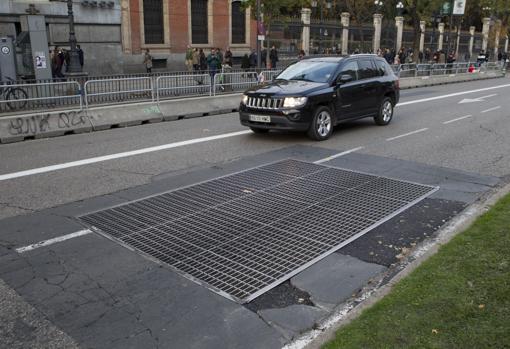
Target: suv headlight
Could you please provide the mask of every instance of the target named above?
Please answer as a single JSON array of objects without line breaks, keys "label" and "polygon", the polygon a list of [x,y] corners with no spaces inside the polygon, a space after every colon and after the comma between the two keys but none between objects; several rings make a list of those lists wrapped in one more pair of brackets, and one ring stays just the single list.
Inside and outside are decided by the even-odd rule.
[{"label": "suv headlight", "polygon": [[284,100],[284,105],[282,105],[286,108],[294,108],[299,107],[305,105],[307,101],[307,97],[286,97]]},{"label": "suv headlight", "polygon": [[242,102],[242,104],[246,105],[248,101],[248,95],[243,94],[241,102]]}]

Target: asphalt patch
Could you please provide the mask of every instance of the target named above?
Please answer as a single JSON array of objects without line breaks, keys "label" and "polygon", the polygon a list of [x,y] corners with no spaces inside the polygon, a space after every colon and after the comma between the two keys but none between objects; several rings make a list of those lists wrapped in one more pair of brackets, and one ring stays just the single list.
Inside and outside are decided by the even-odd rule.
[{"label": "asphalt patch", "polygon": [[350,255],[366,262],[379,264],[388,267],[397,263],[408,255],[415,246],[427,238],[434,236],[435,232],[466,207],[465,203],[454,201],[427,198],[381,225],[372,230],[363,236],[337,251],[337,253]]}]

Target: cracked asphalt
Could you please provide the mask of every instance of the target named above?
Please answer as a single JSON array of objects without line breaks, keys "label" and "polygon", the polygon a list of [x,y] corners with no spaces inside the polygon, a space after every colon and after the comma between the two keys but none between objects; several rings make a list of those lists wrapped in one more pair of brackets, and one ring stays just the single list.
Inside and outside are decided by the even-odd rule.
[{"label": "cracked asphalt", "polygon": [[[330,140],[321,143],[311,142],[304,135],[275,133],[264,135],[248,134],[130,157],[0,181],[0,348],[158,348],[278,348],[314,326],[337,306],[359,291],[381,273],[390,272],[412,248],[431,236],[449,220],[483,195],[510,180],[510,114],[509,87],[491,90],[494,96],[482,102],[458,104],[462,99],[487,96],[487,91],[399,106],[392,123],[386,127],[375,126],[372,120],[361,120],[338,127]],[[328,165],[440,186],[440,191],[346,246],[324,260],[314,275],[298,275],[244,306],[238,305],[99,235],[90,234],[23,254],[16,253],[14,249],[84,229],[74,218],[80,214],[191,184],[280,159],[291,157],[314,161],[359,147],[363,149],[330,161]],[[234,114],[214,116],[10,144],[0,145],[0,174],[4,174],[180,141],[243,130]],[[510,78],[498,79],[402,91],[401,103],[510,83]],[[319,288],[320,283],[337,291],[333,294]],[[351,268],[336,272],[340,264]],[[468,115],[472,116],[458,121],[450,121]],[[501,108],[484,113],[497,105]],[[423,128],[419,133],[404,135]]]}]

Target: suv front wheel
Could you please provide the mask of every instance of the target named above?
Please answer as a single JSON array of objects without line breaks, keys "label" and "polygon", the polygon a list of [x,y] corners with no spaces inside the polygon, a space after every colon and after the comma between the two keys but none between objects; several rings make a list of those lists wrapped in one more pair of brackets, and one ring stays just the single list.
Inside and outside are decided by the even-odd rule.
[{"label": "suv front wheel", "polygon": [[321,141],[328,139],[331,136],[333,128],[331,112],[329,108],[324,106],[320,106],[316,110],[309,129],[307,133],[310,138],[314,140]]},{"label": "suv front wheel", "polygon": [[380,105],[380,107],[378,113],[374,118],[375,124],[383,126],[389,124],[391,121],[393,116],[394,108],[393,104],[392,99],[388,97],[384,97]]}]

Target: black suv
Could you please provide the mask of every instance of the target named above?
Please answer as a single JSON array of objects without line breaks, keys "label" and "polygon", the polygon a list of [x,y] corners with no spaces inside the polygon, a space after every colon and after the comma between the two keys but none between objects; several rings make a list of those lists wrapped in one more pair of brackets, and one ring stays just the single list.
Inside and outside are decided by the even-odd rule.
[{"label": "black suv", "polygon": [[366,117],[373,117],[377,125],[387,125],[392,119],[394,106],[399,102],[399,82],[388,63],[375,55],[353,55],[344,57],[325,57],[307,58],[292,64],[280,73],[273,81],[253,87],[244,93],[240,107],[240,124],[250,127],[254,133],[267,133],[270,129],[306,131],[311,139],[324,140],[330,137],[334,126],[340,123]]}]

